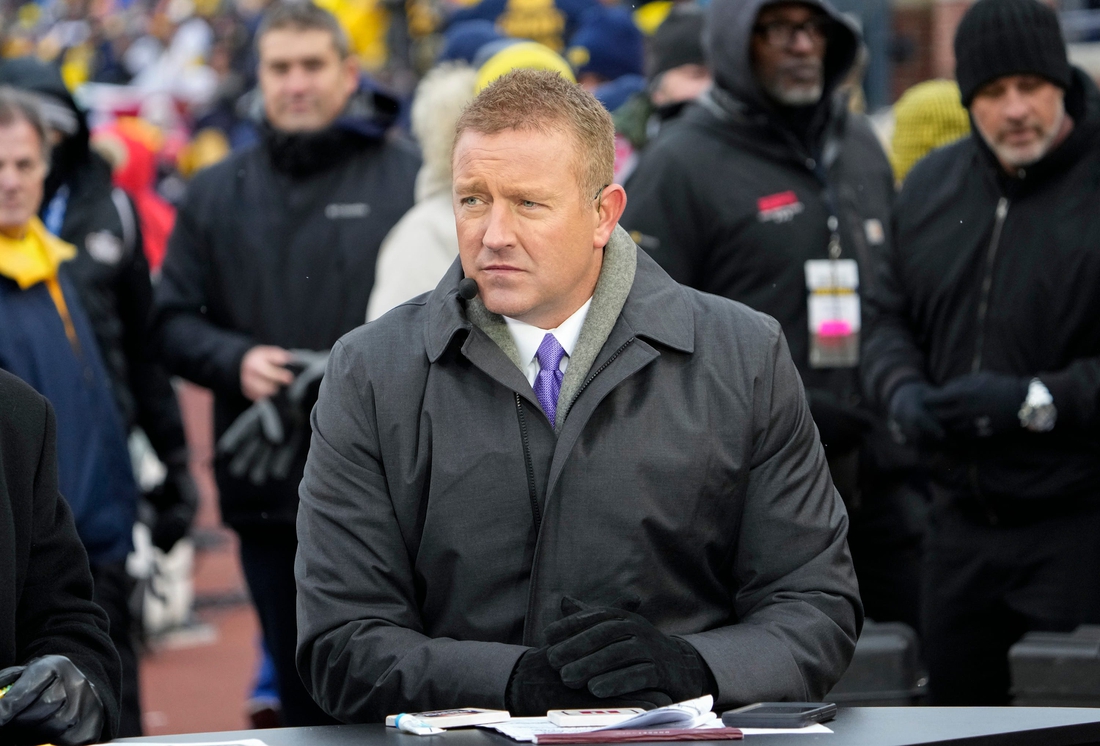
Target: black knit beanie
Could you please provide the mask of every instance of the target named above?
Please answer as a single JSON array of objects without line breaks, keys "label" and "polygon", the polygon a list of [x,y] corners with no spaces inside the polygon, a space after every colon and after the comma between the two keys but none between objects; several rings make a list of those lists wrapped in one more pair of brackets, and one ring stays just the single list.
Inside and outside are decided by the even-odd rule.
[{"label": "black knit beanie", "polygon": [[1056,13],[1038,0],[979,0],[967,12],[961,21],[955,36],[956,75],[963,104],[968,107],[978,89],[995,78],[1019,74],[1033,74],[1041,76],[1067,90],[1071,81],[1071,68],[1067,58],[1066,48]]},{"label": "black knit beanie", "polygon": [[706,65],[702,42],[702,36],[704,25],[704,15],[701,9],[693,4],[675,4],[665,20],[657,29],[651,38],[647,71],[647,76],[651,79],[668,70],[687,64]]}]

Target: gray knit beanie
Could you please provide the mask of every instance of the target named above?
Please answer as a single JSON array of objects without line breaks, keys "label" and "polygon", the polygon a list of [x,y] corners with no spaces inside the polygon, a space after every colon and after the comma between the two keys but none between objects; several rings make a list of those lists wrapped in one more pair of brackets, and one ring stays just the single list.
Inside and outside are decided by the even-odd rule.
[{"label": "gray knit beanie", "polygon": [[1038,0],[979,0],[967,12],[960,23],[955,36],[956,75],[963,104],[968,107],[978,89],[996,78],[1019,74],[1033,74],[1041,76],[1067,90],[1071,81],[1071,68],[1067,58],[1066,48],[1056,13]]}]

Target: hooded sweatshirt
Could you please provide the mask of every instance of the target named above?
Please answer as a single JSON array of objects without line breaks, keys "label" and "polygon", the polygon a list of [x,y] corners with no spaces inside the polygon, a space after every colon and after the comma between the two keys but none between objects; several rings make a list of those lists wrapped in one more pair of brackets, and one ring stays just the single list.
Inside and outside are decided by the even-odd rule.
[{"label": "hooded sweatshirt", "polygon": [[[751,33],[764,0],[716,0],[710,7],[704,41],[716,85],[663,131],[647,149],[626,186],[629,200],[621,225],[677,280],[698,289],[733,299],[773,316],[781,323],[810,398],[811,407],[842,495],[856,489],[855,482],[836,471],[836,461],[860,446],[870,416],[863,408],[856,367],[820,368],[811,365],[805,262],[828,259],[834,238],[842,259],[856,259],[863,291],[868,281],[868,252],[886,239],[893,180],[889,164],[866,119],[847,113],[845,94],[837,92],[857,57],[859,38],[849,21],[822,0],[809,2],[832,20],[824,63],[824,93],[817,105],[797,108],[777,106],[757,83],[750,59]],[[830,230],[830,217],[836,217],[836,231]]]}]

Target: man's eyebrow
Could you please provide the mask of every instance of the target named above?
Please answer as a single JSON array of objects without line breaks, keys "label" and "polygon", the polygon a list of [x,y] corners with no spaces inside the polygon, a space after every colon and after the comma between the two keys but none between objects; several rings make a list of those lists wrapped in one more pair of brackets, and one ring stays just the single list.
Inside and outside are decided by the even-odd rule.
[{"label": "man's eyebrow", "polygon": [[484,181],[480,179],[456,179],[453,184],[453,189],[456,191],[476,191],[485,189]]}]

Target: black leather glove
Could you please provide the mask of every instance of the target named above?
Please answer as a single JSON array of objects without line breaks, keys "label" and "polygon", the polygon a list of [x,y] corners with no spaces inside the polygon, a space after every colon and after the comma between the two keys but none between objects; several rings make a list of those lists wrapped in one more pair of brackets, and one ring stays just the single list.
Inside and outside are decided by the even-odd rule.
[{"label": "black leather glove", "polygon": [[861,444],[865,435],[871,430],[875,423],[874,415],[856,406],[843,401],[830,392],[818,389],[807,390],[809,408],[820,435],[821,441],[830,456],[839,455],[852,450]]},{"label": "black leather glove", "polygon": [[675,702],[703,696],[709,688],[710,672],[699,653],[688,642],[664,634],[643,617],[631,611],[613,607],[587,607],[567,597],[561,602],[564,618],[547,626],[545,634],[548,645],[548,660],[552,668],[558,671],[564,684],[572,688],[585,688],[599,698],[618,697],[645,690],[658,690]]},{"label": "black leather glove", "polygon": [[889,427],[897,443],[916,446],[922,443],[942,441],[946,435],[944,428],[930,410],[926,402],[927,397],[936,390],[926,382],[910,382],[902,385],[894,392],[889,405]]},{"label": "black leather glove", "polygon": [[[229,458],[228,472],[237,479],[246,477],[257,486],[265,484],[271,477],[280,478],[286,476],[282,469],[288,472],[293,453],[288,458],[285,454],[291,443],[300,444],[301,438],[288,438],[286,416],[280,409],[273,398],[265,398],[257,401],[237,418],[223,434],[217,444],[217,455]],[[280,391],[279,400],[285,399],[285,394]]]},{"label": "black leather glove", "polygon": [[612,698],[600,698],[583,688],[571,688],[564,684],[559,673],[547,661],[547,647],[528,650],[517,662],[509,681],[506,694],[506,709],[515,716],[545,716],[548,711],[554,709],[574,709],[620,707],[638,707],[650,709],[671,704],[672,700],[662,692],[653,690],[633,692],[625,696]]},{"label": "black leather glove", "polygon": [[258,487],[270,480],[281,480],[287,478],[297,456],[306,442],[309,432],[309,415],[316,400],[321,380],[327,365],[329,353],[304,350],[292,350],[293,359],[285,366],[297,376],[290,385],[272,397],[258,400],[235,420],[218,441],[217,455],[229,458],[228,471],[236,478],[247,478]]},{"label": "black leather glove", "polygon": [[155,511],[151,526],[152,542],[158,548],[167,553],[189,532],[198,508],[199,500],[198,490],[188,469],[186,452],[180,455],[174,455],[166,460],[167,473],[164,481],[145,496]]},{"label": "black leather glove", "polygon": [[966,437],[987,437],[997,434],[1022,429],[1018,414],[1026,399],[1030,379],[1006,374],[984,371],[962,376],[948,382],[937,391],[928,394],[925,400],[928,408],[950,433]]},{"label": "black leather glove", "polygon": [[310,413],[318,397],[320,384],[327,367],[330,352],[318,352],[306,350],[291,350],[294,358],[288,367],[296,372],[296,378],[286,390],[286,398],[289,410],[293,413],[295,424],[308,426]]},{"label": "black leather glove", "polygon": [[74,746],[98,741],[102,732],[105,718],[102,704],[91,683],[66,656],[50,655],[31,660],[27,665],[0,670],[0,686],[12,685],[10,690],[0,700],[0,742],[14,744],[37,744],[49,742],[61,746]]}]

